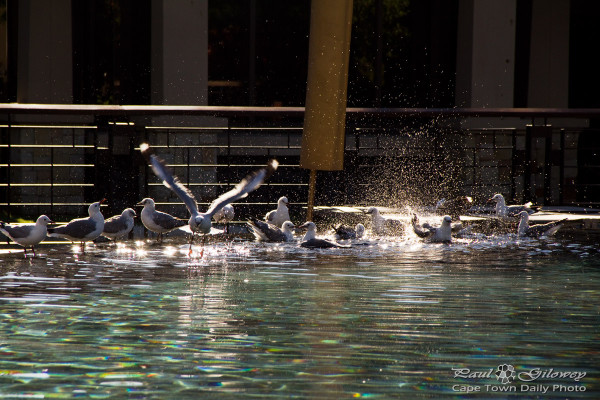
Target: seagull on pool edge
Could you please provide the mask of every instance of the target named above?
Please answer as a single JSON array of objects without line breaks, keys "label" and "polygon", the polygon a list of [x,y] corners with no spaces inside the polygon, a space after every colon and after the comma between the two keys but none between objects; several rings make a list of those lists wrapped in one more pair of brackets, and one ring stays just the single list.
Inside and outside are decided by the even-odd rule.
[{"label": "seagull on pool edge", "polygon": [[82,251],[85,252],[85,242],[94,240],[102,234],[105,220],[100,210],[100,205],[107,200],[103,198],[101,201],[93,203],[88,207],[88,218],[84,218],[74,219],[64,225],[54,228],[48,229],[48,236],[68,239],[73,242],[80,242]]},{"label": "seagull on pool edge", "polygon": [[211,219],[216,213],[226,205],[245,197],[251,192],[261,186],[264,181],[274,173],[278,166],[277,160],[270,160],[266,166],[255,171],[248,175],[238,184],[231,190],[223,194],[213,201],[205,213],[200,213],[196,199],[189,189],[182,184],[179,180],[170,170],[162,159],[155,155],[149,145],[145,143],[140,146],[140,150],[152,168],[155,174],[162,180],[164,185],[173,191],[185,204],[190,214],[189,225],[192,232],[192,236],[190,242],[190,252],[195,233],[201,233],[203,236],[210,232],[212,225]]},{"label": "seagull on pool edge", "polygon": [[131,208],[126,208],[120,215],[116,215],[105,220],[102,236],[104,236],[114,241],[118,240],[117,239],[126,235],[133,229],[134,223],[134,218],[138,216],[135,211]]},{"label": "seagull on pool edge", "polygon": [[23,247],[25,258],[27,255],[27,248],[30,246],[34,256],[36,256],[34,246],[36,245],[46,238],[47,232],[47,225],[53,222],[45,214],[38,217],[35,223],[13,225],[0,221],[0,232],[1,232],[15,242]]},{"label": "seagull on pool edge", "polygon": [[155,201],[151,198],[144,198],[141,202],[137,203],[138,206],[144,206],[140,214],[142,223],[147,229],[157,234],[157,242],[161,242],[164,234],[185,226],[187,223],[183,220],[181,220],[167,213],[156,210]]}]

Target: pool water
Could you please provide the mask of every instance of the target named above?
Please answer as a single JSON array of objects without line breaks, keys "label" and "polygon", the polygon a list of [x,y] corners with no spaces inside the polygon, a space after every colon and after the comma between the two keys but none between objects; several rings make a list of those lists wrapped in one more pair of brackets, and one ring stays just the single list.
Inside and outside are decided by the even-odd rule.
[{"label": "pool water", "polygon": [[349,249],[307,250],[292,244],[260,244],[242,240],[196,245],[190,258],[187,245],[174,241],[159,245],[137,242],[90,246],[84,254],[66,245],[42,246],[35,258],[24,259],[21,253],[0,254],[0,398],[121,398],[144,399],[267,398],[600,398],[600,257],[598,245],[556,239],[549,241],[521,240],[508,236],[458,241],[450,245],[424,243],[417,240],[373,240]]}]

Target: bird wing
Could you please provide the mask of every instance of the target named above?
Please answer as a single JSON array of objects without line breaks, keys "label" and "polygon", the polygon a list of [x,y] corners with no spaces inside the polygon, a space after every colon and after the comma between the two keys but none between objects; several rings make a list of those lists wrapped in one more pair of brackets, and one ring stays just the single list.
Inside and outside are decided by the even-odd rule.
[{"label": "bird wing", "polygon": [[178,219],[167,213],[161,212],[156,210],[152,215],[152,219],[155,224],[165,229],[173,229],[177,227],[185,226],[187,223],[184,221]]},{"label": "bird wing", "polygon": [[7,224],[3,224],[2,230],[9,234],[12,238],[17,239],[26,238],[34,227],[34,225],[20,225],[12,226]]},{"label": "bird wing", "polygon": [[117,215],[112,217],[105,221],[103,232],[108,233],[115,233],[115,234],[127,228],[127,224],[124,218],[122,219],[120,215]]},{"label": "bird wing", "polygon": [[435,231],[436,230],[426,229],[424,228],[418,224],[418,219],[416,215],[414,215],[411,221],[413,228],[414,231],[416,235],[422,238],[426,238],[432,235]]},{"label": "bird wing", "polygon": [[143,155],[151,166],[152,169],[157,176],[161,179],[163,184],[174,192],[186,206],[191,215],[198,215],[198,207],[196,199],[189,189],[183,185],[167,166],[165,162],[157,156],[156,156],[148,145],[142,145],[140,148]]},{"label": "bird wing", "polygon": [[53,234],[66,235],[73,238],[83,238],[97,229],[97,225],[95,221],[86,217],[85,219],[78,219],[70,221],[68,224],[49,230]]},{"label": "bird wing", "polygon": [[543,224],[538,224],[530,226],[526,234],[528,236],[538,237],[541,236],[550,236],[556,233],[561,227],[568,219],[564,219],[559,221],[555,221]]},{"label": "bird wing", "polygon": [[278,162],[275,160],[271,160],[266,166],[248,175],[231,190],[223,194],[213,201],[205,214],[210,218],[224,206],[247,196],[251,192],[261,186],[266,179],[271,176],[278,166]]},{"label": "bird wing", "polygon": [[247,222],[248,224],[257,238],[257,239],[261,240],[277,242],[283,242],[287,240],[286,236],[281,229],[269,224],[259,220],[255,219]]}]

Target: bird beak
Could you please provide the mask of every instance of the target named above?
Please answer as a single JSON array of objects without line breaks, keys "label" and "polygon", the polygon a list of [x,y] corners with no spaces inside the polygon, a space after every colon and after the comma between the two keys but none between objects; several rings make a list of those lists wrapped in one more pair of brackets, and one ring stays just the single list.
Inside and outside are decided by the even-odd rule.
[{"label": "bird beak", "polygon": [[136,206],[143,206],[143,204],[144,206],[143,201],[139,201],[141,202],[136,203]]}]

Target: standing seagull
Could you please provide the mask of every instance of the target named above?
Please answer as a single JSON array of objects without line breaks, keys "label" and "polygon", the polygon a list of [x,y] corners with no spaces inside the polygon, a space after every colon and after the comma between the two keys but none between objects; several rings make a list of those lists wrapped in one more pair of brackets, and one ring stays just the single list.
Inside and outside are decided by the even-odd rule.
[{"label": "standing seagull", "polygon": [[489,201],[496,201],[495,212],[497,217],[505,218],[508,217],[516,217],[521,211],[525,211],[529,214],[535,213],[535,209],[531,208],[532,204],[533,203],[529,202],[523,205],[511,205],[507,206],[504,198],[502,194],[496,193]]},{"label": "standing seagull", "polygon": [[137,216],[134,210],[130,208],[126,208],[120,215],[116,215],[106,220],[105,219],[104,227],[102,235],[113,240],[126,235],[131,231],[134,225],[134,218]]},{"label": "standing seagull", "polygon": [[71,220],[70,222],[65,225],[55,228],[48,229],[49,236],[56,237],[65,238],[74,242],[80,242],[81,244],[82,251],[85,251],[85,242],[94,240],[102,234],[104,227],[104,218],[100,210],[101,203],[105,202],[105,199],[91,204],[88,208],[89,217]]},{"label": "standing seagull", "polygon": [[157,241],[162,241],[162,234],[170,232],[186,225],[185,221],[178,219],[167,213],[155,210],[155,203],[153,199],[149,198],[145,198],[136,205],[143,205],[143,208],[141,212],[141,219],[144,226],[151,231],[158,234]]},{"label": "standing seagull", "polygon": [[519,213],[520,219],[517,231],[518,236],[521,237],[525,236],[530,237],[552,236],[559,230],[568,219],[564,219],[559,221],[555,221],[543,224],[537,224],[529,227],[529,213],[525,211],[522,211]]},{"label": "standing seagull", "polygon": [[254,235],[257,241],[278,242],[289,242],[294,240],[293,231],[292,231],[295,227],[291,221],[287,221],[283,223],[281,229],[271,224],[256,219],[246,222]]},{"label": "standing seagull", "polygon": [[233,220],[235,213],[233,205],[227,204],[213,215],[213,220],[218,223],[222,223],[225,224],[225,233],[229,233],[229,222]]},{"label": "standing seagull", "polygon": [[265,220],[270,224],[277,226],[277,227],[282,226],[283,223],[290,220],[288,205],[289,201],[288,201],[287,197],[284,196],[279,198],[277,204],[277,208],[268,212],[265,216]]},{"label": "standing seagull", "polygon": [[47,225],[53,222],[45,215],[40,215],[34,224],[28,224],[10,225],[0,221],[0,231],[11,239],[16,243],[24,247],[24,255],[27,255],[26,251],[27,247],[31,247],[34,257],[35,253],[34,246],[40,243],[47,236]]},{"label": "standing seagull", "polygon": [[192,242],[195,233],[200,233],[205,234],[209,233],[212,225],[211,220],[214,214],[226,205],[245,197],[252,191],[258,188],[278,167],[278,162],[275,160],[270,160],[266,167],[260,169],[248,175],[238,184],[231,190],[223,194],[213,201],[208,210],[204,213],[199,213],[197,202],[192,193],[172,173],[162,160],[153,153],[148,144],[143,144],[139,147],[142,153],[151,166],[156,175],[162,180],[164,185],[170,189],[184,202],[190,213],[189,224],[192,234]]},{"label": "standing seagull", "polygon": [[413,217],[411,221],[415,234],[421,238],[429,239],[433,242],[443,242],[447,243],[451,242],[451,222],[452,220],[450,216],[445,216],[443,217],[441,226],[436,228],[432,227],[428,224],[420,225],[419,224],[416,214],[413,214]]}]

